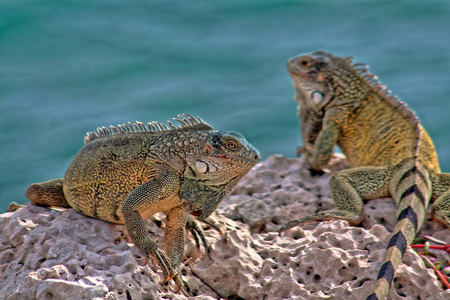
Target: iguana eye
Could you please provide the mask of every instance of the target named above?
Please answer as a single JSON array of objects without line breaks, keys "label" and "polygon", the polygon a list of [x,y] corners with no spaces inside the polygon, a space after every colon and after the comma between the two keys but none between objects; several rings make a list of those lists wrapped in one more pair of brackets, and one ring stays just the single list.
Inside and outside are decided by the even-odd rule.
[{"label": "iguana eye", "polygon": [[311,65],[310,61],[306,59],[304,59],[300,61],[301,66],[305,68],[309,68]]},{"label": "iguana eye", "polygon": [[226,143],[228,149],[232,150],[236,148],[237,147],[237,143],[234,141],[228,141],[227,144]]}]

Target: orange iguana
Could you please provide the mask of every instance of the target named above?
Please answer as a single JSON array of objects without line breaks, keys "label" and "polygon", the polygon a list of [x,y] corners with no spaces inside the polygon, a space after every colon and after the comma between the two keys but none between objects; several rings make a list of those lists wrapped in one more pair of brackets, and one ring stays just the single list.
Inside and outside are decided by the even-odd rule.
[{"label": "orange iguana", "polygon": [[[79,151],[66,171],[64,178],[30,185],[26,192],[26,197],[34,203],[47,206],[71,207],[88,216],[114,223],[125,224],[128,232],[135,245],[149,256],[156,257],[162,268],[166,281],[173,278],[182,292],[187,295],[179,269],[184,250],[185,227],[192,231],[198,245],[198,234],[207,248],[203,233],[193,216],[200,220],[205,220],[217,207],[223,198],[235,187],[238,182],[260,159],[259,152],[238,133],[213,130],[211,126],[201,120],[188,115],[183,116],[179,115],[178,121],[183,125],[176,127],[169,121],[170,128],[160,122],[151,122],[146,126],[140,122],[132,124],[98,128],[97,132],[88,133],[85,140],[86,145]],[[165,232],[165,251],[149,236],[143,220],[160,211],[167,213]]]},{"label": "orange iguana", "polygon": [[372,300],[385,298],[388,293],[396,270],[401,261],[403,255],[423,223],[428,205],[432,202],[431,209],[432,216],[436,221],[450,226],[450,174],[441,173],[436,153],[432,141],[411,110],[396,98],[388,95],[388,93],[368,71],[364,64],[352,64],[352,58],[334,56],[324,51],[317,51],[310,54],[296,56],[288,61],[288,70],[292,78],[295,89],[295,99],[299,105],[299,116],[302,128],[303,147],[298,148],[297,153],[304,153],[307,161],[313,171],[320,172],[326,167],[332,156],[335,145],[339,146],[347,158],[351,168],[334,174],[329,182],[333,198],[338,210],[321,212],[288,224],[282,229],[284,230],[308,221],[330,219],[345,219],[351,224],[359,224],[363,218],[363,200],[384,197],[392,197],[398,206],[398,216],[396,225],[385,254],[374,289],[367,298]]}]

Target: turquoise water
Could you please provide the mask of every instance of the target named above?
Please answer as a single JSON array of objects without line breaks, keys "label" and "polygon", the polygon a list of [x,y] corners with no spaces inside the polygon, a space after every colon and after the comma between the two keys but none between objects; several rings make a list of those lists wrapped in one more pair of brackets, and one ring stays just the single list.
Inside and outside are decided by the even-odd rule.
[{"label": "turquoise water", "polygon": [[291,82],[285,68],[287,59],[297,54],[322,49],[367,63],[383,83],[415,111],[434,140],[443,170],[450,173],[450,75],[450,1],[296,1],[264,0],[243,1],[39,1],[3,0],[0,6],[0,212],[5,211],[10,201],[25,203],[24,191],[30,183],[62,177],[70,161],[82,146],[85,133],[103,125],[107,126],[130,121],[165,121],[183,112],[201,117],[217,129],[239,131],[259,150],[264,158],[276,152],[294,158],[296,146],[300,143],[299,127]]}]

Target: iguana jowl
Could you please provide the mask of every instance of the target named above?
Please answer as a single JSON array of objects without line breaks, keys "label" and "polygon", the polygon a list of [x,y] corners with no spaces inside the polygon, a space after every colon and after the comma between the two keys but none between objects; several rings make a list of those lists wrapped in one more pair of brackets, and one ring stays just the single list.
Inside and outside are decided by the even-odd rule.
[{"label": "iguana jowl", "polygon": [[[200,220],[205,220],[217,207],[223,198],[234,188],[237,183],[259,160],[259,153],[242,135],[232,132],[214,131],[212,127],[201,120],[188,115],[180,116],[178,120],[183,125],[175,127],[169,120],[170,128],[160,122],[151,122],[146,126],[140,122],[119,125],[118,129],[112,126],[99,128],[97,132],[88,133],[85,139],[86,145],[79,151],[66,171],[64,178],[31,185],[26,192],[26,197],[34,203],[47,206],[71,207],[88,216],[114,223],[125,224],[128,232],[135,245],[147,254],[156,257],[162,267],[166,281],[174,278],[180,290],[186,295],[179,268],[184,250],[185,226],[193,232],[198,244],[197,233],[205,241],[204,235],[193,216]],[[143,220],[160,211],[167,213],[164,251],[149,236]]]},{"label": "iguana jowl", "polygon": [[352,224],[360,223],[363,218],[363,200],[384,197],[392,197],[397,204],[398,218],[373,290],[366,299],[384,299],[388,293],[396,269],[401,261],[403,255],[423,223],[426,210],[431,201],[431,214],[435,220],[448,226],[450,225],[450,174],[441,173],[432,141],[413,113],[400,101],[389,94],[368,71],[364,64],[352,64],[352,58],[336,57],[324,51],[317,51],[310,54],[300,55],[288,60],[288,70],[292,78],[295,89],[295,99],[299,105],[299,114],[302,130],[303,147],[299,147],[297,152],[305,154],[306,159],[312,170],[319,172],[326,167],[333,153],[334,145],[339,146],[347,158],[351,169],[335,173],[330,180],[330,186],[333,198],[338,210],[321,212],[294,222],[290,222],[283,230],[308,221],[330,219],[343,219]]}]

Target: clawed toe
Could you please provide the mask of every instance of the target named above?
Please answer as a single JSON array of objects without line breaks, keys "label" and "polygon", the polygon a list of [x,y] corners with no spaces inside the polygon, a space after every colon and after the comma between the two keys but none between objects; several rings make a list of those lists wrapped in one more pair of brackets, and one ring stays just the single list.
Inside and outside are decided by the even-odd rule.
[{"label": "clawed toe", "polygon": [[183,281],[179,272],[173,268],[170,262],[170,260],[162,249],[158,249],[155,254],[155,256],[159,262],[161,266],[162,271],[163,269],[164,278],[161,283],[161,285],[163,285],[167,284],[170,280],[174,280],[177,286],[176,294],[177,293],[181,293],[185,296],[189,296],[188,295],[186,288],[188,288],[187,282]]},{"label": "clawed toe", "polygon": [[180,293],[180,292],[185,296],[189,296],[187,292],[188,289],[189,291],[189,287],[186,281],[182,280],[181,276],[179,273],[174,279],[176,283],[178,288],[176,292],[176,293]]}]

